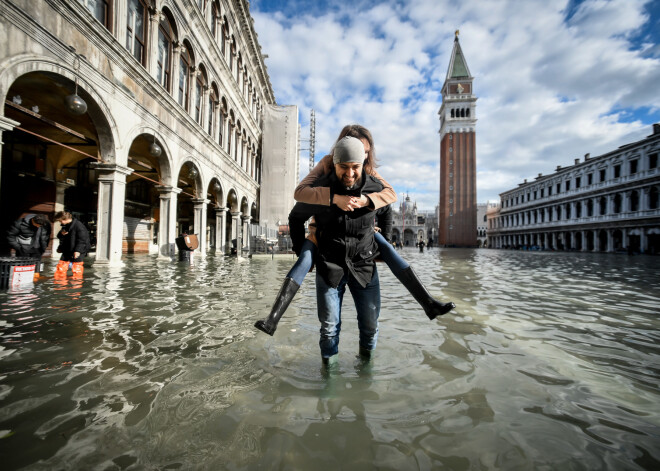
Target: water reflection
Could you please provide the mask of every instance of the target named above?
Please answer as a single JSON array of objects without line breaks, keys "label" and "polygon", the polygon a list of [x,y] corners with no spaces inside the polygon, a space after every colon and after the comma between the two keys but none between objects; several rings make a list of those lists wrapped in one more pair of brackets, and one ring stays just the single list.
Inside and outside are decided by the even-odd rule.
[{"label": "water reflection", "polygon": [[658,319],[660,300],[657,258],[591,254],[566,254],[434,249],[421,254],[412,250],[403,252],[432,292],[457,304],[456,312],[431,323],[386,267],[381,269],[383,311],[376,356],[367,364],[357,357],[358,339],[354,308],[346,303],[339,363],[328,370],[321,368],[313,277],[307,277],[273,338],[253,329],[253,322],[267,313],[292,260],[253,259],[240,261],[210,256],[190,264],[161,261],[152,257],[132,257],[122,268],[86,269],[84,281],[43,279],[26,291],[0,293],[0,450],[7,469],[279,468],[317,469],[320,461],[344,469],[512,469],[558,468],[583,469],[654,469],[660,463],[659,348]]}]

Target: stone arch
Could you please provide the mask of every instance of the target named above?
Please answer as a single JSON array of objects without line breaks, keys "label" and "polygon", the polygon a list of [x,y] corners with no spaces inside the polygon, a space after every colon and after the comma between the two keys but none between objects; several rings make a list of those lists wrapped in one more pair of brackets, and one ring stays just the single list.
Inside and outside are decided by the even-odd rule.
[{"label": "stone arch", "polygon": [[[30,54],[13,57],[0,63],[0,98],[4,100],[13,98],[7,96],[10,90],[21,77],[25,77],[29,74],[43,74],[46,80],[50,79],[52,85],[46,89],[51,100],[61,98],[75,91],[75,80],[78,79],[78,95],[84,99],[88,105],[87,114],[95,126],[98,138],[99,152],[107,163],[115,163],[117,158],[115,150],[119,141],[118,129],[109,107],[91,84],[86,81],[83,74],[76,74],[72,67],[63,64],[45,56],[39,56]],[[6,116],[3,106],[2,116]]]},{"label": "stone arch", "polygon": [[[88,226],[93,249],[95,251],[99,210],[98,205],[99,173],[94,171],[96,163],[117,164],[118,130],[107,104],[84,77],[87,66],[83,58],[77,58],[82,73],[73,68],[37,55],[22,55],[5,60],[0,66],[0,92],[6,104],[2,108],[2,116],[20,123],[15,129],[3,132],[2,163],[3,184],[0,190],[3,210],[0,219],[0,230],[4,230],[16,218],[28,212],[43,214],[51,218],[56,210],[64,209],[72,212],[76,218]],[[75,115],[66,111],[65,98],[76,93],[76,78],[78,82],[77,95],[85,101],[87,108],[82,114]],[[11,156],[13,148],[22,149],[18,160]],[[65,147],[54,143],[68,143]],[[85,145],[80,148],[76,143]]]}]

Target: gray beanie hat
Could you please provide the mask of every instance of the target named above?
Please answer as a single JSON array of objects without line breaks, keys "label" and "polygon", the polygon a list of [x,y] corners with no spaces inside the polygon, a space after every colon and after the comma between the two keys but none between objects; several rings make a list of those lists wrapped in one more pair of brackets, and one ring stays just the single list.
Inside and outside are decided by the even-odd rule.
[{"label": "gray beanie hat", "polygon": [[345,136],[335,144],[333,151],[333,163],[336,164],[353,162],[358,163],[364,163],[365,157],[365,147],[361,140],[350,136]]}]

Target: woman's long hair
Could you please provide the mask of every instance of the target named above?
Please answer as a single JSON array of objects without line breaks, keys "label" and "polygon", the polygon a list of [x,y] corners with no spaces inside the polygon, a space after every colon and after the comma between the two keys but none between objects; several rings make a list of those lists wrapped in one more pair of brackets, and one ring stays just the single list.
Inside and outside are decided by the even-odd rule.
[{"label": "woman's long hair", "polygon": [[363,165],[364,169],[367,174],[373,175],[377,166],[374,141],[372,136],[369,130],[363,126],[358,124],[351,124],[345,126],[341,131],[336,142],[337,142],[346,136],[354,137],[360,139],[364,138],[370,143],[370,149]]}]

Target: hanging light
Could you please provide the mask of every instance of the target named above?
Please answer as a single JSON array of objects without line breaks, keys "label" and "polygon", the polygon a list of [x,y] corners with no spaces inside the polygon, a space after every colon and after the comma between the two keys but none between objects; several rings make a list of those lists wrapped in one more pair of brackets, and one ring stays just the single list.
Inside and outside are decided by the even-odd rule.
[{"label": "hanging light", "polygon": [[194,179],[195,178],[197,177],[198,173],[197,169],[193,166],[191,166],[191,167],[188,174],[190,178]]},{"label": "hanging light", "polygon": [[150,146],[149,148],[149,152],[151,156],[157,157],[161,155],[162,151],[162,149],[156,142],[155,133],[153,136],[153,141]]},{"label": "hanging light", "polygon": [[213,188],[216,193],[219,193],[221,190],[221,186],[218,181],[214,182]]},{"label": "hanging light", "polygon": [[69,95],[65,97],[65,103],[67,111],[73,115],[78,116],[85,114],[87,111],[87,105],[85,101],[78,95],[78,76],[80,65],[80,58],[77,53],[74,62],[74,70],[76,75],[75,80],[75,93]]}]

